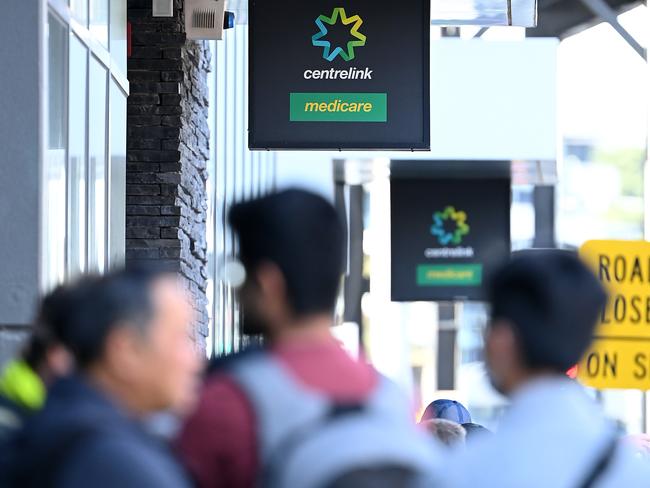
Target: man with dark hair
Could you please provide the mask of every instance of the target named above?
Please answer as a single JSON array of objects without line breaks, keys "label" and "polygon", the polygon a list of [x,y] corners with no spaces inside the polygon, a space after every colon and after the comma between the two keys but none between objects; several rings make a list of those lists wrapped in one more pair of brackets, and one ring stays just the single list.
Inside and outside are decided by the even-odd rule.
[{"label": "man with dark hair", "polygon": [[[404,459],[413,460],[409,453],[430,440],[416,430],[406,401],[387,396],[375,418],[381,421],[386,410],[398,411],[375,430],[371,424],[360,425],[357,421],[370,418],[363,413],[375,409],[374,399],[380,399],[387,383],[368,364],[352,359],[331,335],[335,305],[343,269],[343,230],[334,207],[319,196],[299,190],[289,190],[235,206],[230,212],[230,222],[239,239],[240,259],[245,268],[246,278],[239,295],[243,309],[243,331],[248,334],[263,334],[267,346],[261,351],[245,353],[229,360],[208,377],[197,412],[190,418],[178,442],[179,451],[201,488],[249,488],[256,485],[296,487],[327,486],[362,486],[377,473],[365,469],[344,473],[343,464],[354,464],[360,459],[373,460],[373,451],[387,452],[380,448],[386,434],[396,431],[390,447]],[[399,466],[391,466],[381,474],[391,480],[411,476]],[[435,455],[430,455],[428,445],[418,452],[422,462],[435,465]],[[340,472],[339,484],[328,484],[320,477],[331,477]],[[411,486],[405,483],[380,486]],[[349,439],[351,432],[360,433]]]},{"label": "man with dark hair", "polygon": [[44,409],[28,421],[24,430],[11,446],[11,468],[7,485],[26,488],[46,486],[77,487],[141,487],[150,486],[174,488],[188,486],[184,473],[164,447],[144,432],[138,420],[154,412],[189,403],[196,389],[200,364],[190,338],[192,311],[189,301],[176,278],[168,274],[143,270],[122,270],[100,277],[88,277],[68,287],[64,306],[54,303],[59,313],[51,325],[58,338],[74,356],[79,373],[54,383]]},{"label": "man with dark hair", "polygon": [[574,254],[558,251],[542,251],[515,258],[494,276],[490,288],[491,320],[486,332],[485,347],[486,361],[491,379],[496,389],[510,398],[512,405],[503,419],[496,435],[483,437],[468,445],[467,453],[455,460],[450,487],[552,487],[607,488],[647,486],[650,479],[648,466],[637,460],[617,438],[616,429],[604,417],[598,406],[588,397],[581,386],[568,378],[564,372],[580,360],[590,343],[599,314],[606,303],[606,294],[596,278]]},{"label": "man with dark hair", "polygon": [[239,238],[240,258],[250,276],[240,294],[244,311],[244,334],[266,334],[272,341],[274,334],[268,328],[294,329],[287,323],[300,318],[318,318],[327,323],[327,328],[313,327],[326,331],[329,337],[329,328],[343,272],[343,228],[333,207],[320,197],[304,192],[293,190],[235,206],[230,213],[230,224]]}]

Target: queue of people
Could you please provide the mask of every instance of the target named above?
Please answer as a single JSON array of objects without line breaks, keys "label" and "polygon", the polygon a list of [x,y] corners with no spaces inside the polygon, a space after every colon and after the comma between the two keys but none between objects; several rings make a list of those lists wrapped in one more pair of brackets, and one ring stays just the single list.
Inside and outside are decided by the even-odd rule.
[{"label": "queue of people", "polygon": [[[120,488],[175,487],[378,488],[435,487],[556,488],[613,488],[650,486],[650,464],[619,439],[611,423],[578,384],[563,373],[578,362],[588,345],[607,295],[591,272],[574,255],[549,251],[515,258],[492,277],[489,289],[491,312],[485,343],[486,362],[493,385],[512,402],[496,433],[473,423],[470,413],[458,402],[441,399],[428,407],[419,426],[413,421],[412,405],[400,389],[363,360],[352,359],[330,333],[343,266],[344,234],[335,209],[321,197],[299,190],[290,190],[233,206],[228,219],[239,240],[239,257],[247,276],[239,292],[245,333],[264,337],[264,345],[204,364],[191,341],[193,309],[180,281],[169,272],[137,266],[62,285],[43,299],[29,344],[21,357],[8,365],[0,379],[0,487]],[[153,434],[149,418],[162,412],[179,421],[170,443]]]}]

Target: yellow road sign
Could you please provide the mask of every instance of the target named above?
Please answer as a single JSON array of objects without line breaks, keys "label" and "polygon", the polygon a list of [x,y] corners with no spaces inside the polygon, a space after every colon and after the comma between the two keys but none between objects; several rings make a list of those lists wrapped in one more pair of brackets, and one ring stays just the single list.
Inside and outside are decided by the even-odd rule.
[{"label": "yellow road sign", "polygon": [[609,303],[601,315],[594,342],[585,356],[578,369],[578,377],[581,382],[589,386],[597,388],[641,389],[646,390],[650,389],[650,243],[643,241],[589,241],[580,248],[580,255],[593,270],[610,295]]},{"label": "yellow road sign", "polygon": [[578,367],[578,378],[582,383],[595,388],[602,389],[614,388],[621,389],[631,389],[650,390],[650,341],[644,340],[637,341],[618,339],[596,339],[590,348],[585,357]]}]

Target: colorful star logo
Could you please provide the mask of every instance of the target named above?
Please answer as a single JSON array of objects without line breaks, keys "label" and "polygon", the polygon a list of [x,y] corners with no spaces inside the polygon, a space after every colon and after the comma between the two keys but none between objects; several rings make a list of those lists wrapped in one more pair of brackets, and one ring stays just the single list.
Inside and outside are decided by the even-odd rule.
[{"label": "colorful star logo", "polygon": [[[334,8],[331,18],[324,15],[320,15],[315,22],[320,31],[312,37],[312,44],[317,47],[324,47],[323,58],[331,62],[339,55],[344,61],[350,61],[355,58],[354,48],[365,46],[367,37],[358,31],[363,22],[358,14],[348,18],[343,7]],[[351,27],[350,35],[356,39],[348,42],[345,51],[342,47],[337,47],[333,50],[329,41],[320,40],[328,34],[328,29],[325,24],[332,26],[336,24],[339,17],[343,25],[355,24]]]},{"label": "colorful star logo", "polygon": [[[470,227],[467,223],[467,214],[463,211],[458,211],[452,206],[447,206],[444,211],[434,213],[433,218],[434,224],[431,228],[431,234],[437,237],[440,245],[445,246],[451,244],[460,245],[464,236],[468,235],[470,231]],[[455,222],[455,230],[451,232],[447,231],[444,224],[450,220]]]}]

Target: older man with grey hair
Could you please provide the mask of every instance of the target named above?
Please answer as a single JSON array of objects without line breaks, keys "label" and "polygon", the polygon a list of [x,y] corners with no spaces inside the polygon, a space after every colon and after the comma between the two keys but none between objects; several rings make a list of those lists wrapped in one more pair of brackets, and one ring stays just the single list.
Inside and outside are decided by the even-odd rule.
[{"label": "older man with grey hair", "polygon": [[437,418],[438,419],[425,420],[421,425],[425,427],[428,431],[444,445],[450,447],[457,447],[465,444],[466,432],[462,426],[449,420]]}]

